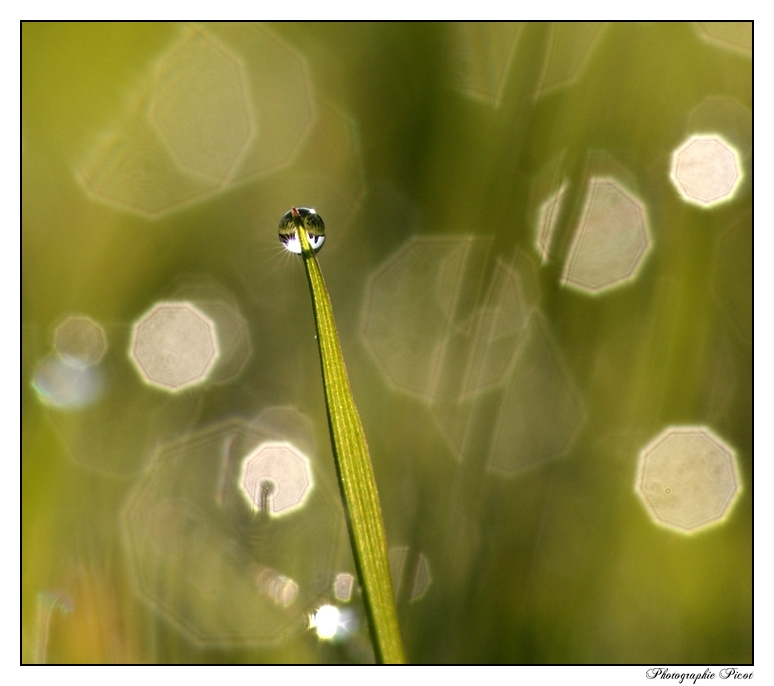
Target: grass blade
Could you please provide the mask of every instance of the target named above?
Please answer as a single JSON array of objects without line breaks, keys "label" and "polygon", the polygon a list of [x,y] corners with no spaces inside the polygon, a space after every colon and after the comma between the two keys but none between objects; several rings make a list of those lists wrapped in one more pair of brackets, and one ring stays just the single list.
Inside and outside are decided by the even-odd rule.
[{"label": "grass blade", "polygon": [[313,302],[329,426],[336,468],[345,508],[349,533],[362,588],[369,625],[377,661],[385,663],[404,663],[405,657],[398,622],[388,560],[385,532],[373,470],[361,421],[353,399],[328,292],[320,269],[305,230],[299,221],[297,224],[302,253]]}]

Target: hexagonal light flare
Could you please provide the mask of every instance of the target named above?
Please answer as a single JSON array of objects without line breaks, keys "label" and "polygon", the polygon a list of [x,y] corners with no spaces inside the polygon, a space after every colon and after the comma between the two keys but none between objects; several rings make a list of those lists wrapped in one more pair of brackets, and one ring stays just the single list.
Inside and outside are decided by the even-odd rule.
[{"label": "hexagonal light flare", "polygon": [[[548,332],[539,321],[530,285],[531,263],[519,259],[518,266],[497,260],[484,291],[488,241],[473,237],[415,237],[373,273],[362,313],[363,340],[388,383],[425,401],[455,458],[488,453],[488,468],[495,473],[509,475],[564,455],[585,417],[583,404]],[[489,432],[477,431],[484,413],[496,423]],[[487,394],[497,392],[496,407]]]},{"label": "hexagonal light flare", "polygon": [[421,553],[413,553],[408,546],[396,546],[389,549],[389,561],[396,597],[401,597],[401,590],[404,584],[411,584],[407,592],[410,603],[420,599],[426,594],[432,579],[428,559]]},{"label": "hexagonal light flare", "polygon": [[524,22],[460,22],[449,25],[452,35],[450,44],[454,52],[453,58],[457,65],[452,75],[454,86],[465,94],[497,107],[501,102],[511,66],[524,26]]},{"label": "hexagonal light flare", "polygon": [[535,95],[537,99],[546,93],[571,84],[577,80],[583,72],[608,23],[606,22],[577,22],[573,23],[555,22],[548,27],[548,38],[542,71]]},{"label": "hexagonal light flare", "polygon": [[83,316],[73,316],[68,318],[57,327],[54,334],[54,347],[61,358],[71,366],[83,369],[96,364],[100,361],[107,349],[106,337],[103,329],[89,317]]},{"label": "hexagonal light flare", "polygon": [[261,23],[215,22],[207,25],[207,32],[245,66],[244,75],[250,115],[257,134],[252,136],[244,154],[240,151],[239,164],[228,180],[237,183],[276,171],[292,163],[314,126],[317,115],[316,99],[312,91],[312,83],[305,58],[289,43]]},{"label": "hexagonal light flare", "polygon": [[253,510],[268,513],[274,516],[286,514],[302,507],[312,487],[312,477],[308,458],[302,454],[290,443],[269,441],[259,446],[244,459],[239,481],[240,489]]},{"label": "hexagonal light flare", "polygon": [[138,85],[123,116],[96,138],[74,173],[88,194],[99,201],[155,219],[232,186],[276,171],[292,163],[315,124],[316,110],[310,77],[303,57],[267,28],[259,24],[222,22],[201,26],[182,25],[180,39],[161,55],[150,73],[138,75]]},{"label": "hexagonal light flare", "polygon": [[471,313],[465,313],[465,292],[475,290],[484,271],[489,240],[469,236],[438,237],[415,236],[373,273],[368,288],[368,294],[364,308],[362,333],[367,347],[382,370],[386,379],[395,387],[431,402],[443,393],[444,376],[448,374],[449,364],[448,360],[449,340],[459,328],[459,322]]},{"label": "hexagonal light flare", "polygon": [[[129,491],[122,513],[122,534],[132,589],[163,619],[194,644],[205,648],[278,646],[308,629],[307,614],[327,591],[333,570],[339,570],[344,537],[338,493],[323,486],[305,501],[305,507],[284,521],[254,515],[246,504],[241,479],[245,458],[257,453],[264,444],[304,446],[305,455],[313,455],[312,427],[301,414],[288,408],[268,408],[252,421],[233,417],[160,444],[150,462]],[[282,474],[272,470],[270,477],[283,486]],[[185,398],[173,399],[178,406]]]},{"label": "hexagonal light flare", "polygon": [[208,382],[214,384],[226,383],[234,380],[240,375],[252,353],[252,345],[250,340],[249,327],[234,298],[215,283],[196,279],[189,282],[185,282],[171,296],[173,300],[189,302],[214,323],[217,334],[219,357],[208,378]]},{"label": "hexagonal light flare", "polygon": [[299,586],[295,581],[271,569],[263,567],[256,576],[256,584],[266,598],[272,602],[277,606],[286,608],[294,604],[298,597],[299,591]]},{"label": "hexagonal light flare", "polygon": [[563,204],[570,184],[565,180],[558,189],[545,199],[538,210],[537,233],[534,246],[541,258],[543,264],[547,263],[549,259],[551,244],[557,227]]},{"label": "hexagonal light flare", "polygon": [[735,193],[743,177],[741,162],[738,153],[733,146],[717,134],[701,135],[691,135],[673,154],[670,175],[672,182],[683,200],[702,207],[711,207],[731,199]]},{"label": "hexagonal light flare", "polygon": [[159,65],[157,81],[150,112],[151,119],[175,160],[183,169],[205,177],[224,180],[232,174],[249,144],[254,132],[253,118],[247,98],[248,89],[245,68],[231,51],[212,37],[202,32],[196,32],[164,56]]},{"label": "hexagonal light flare", "polygon": [[171,392],[177,392],[205,381],[219,357],[219,351],[215,323],[192,304],[187,302],[161,302],[156,305],[134,325],[130,349],[130,356],[145,381],[150,384]]},{"label": "hexagonal light flare", "polygon": [[559,458],[567,452],[585,421],[586,412],[583,400],[542,315],[536,314],[533,318],[527,339],[512,372],[508,377],[501,399],[501,403],[493,416],[495,420],[491,433],[487,462],[487,470],[498,474],[512,476]]},{"label": "hexagonal light flare", "polygon": [[630,281],[635,277],[651,245],[651,241],[644,204],[612,177],[594,177],[589,180],[582,211],[565,263],[561,280],[564,284],[591,294],[596,294]]},{"label": "hexagonal light flare", "polygon": [[355,579],[352,574],[344,572],[345,573],[340,573],[335,577],[333,587],[335,596],[338,600],[346,602],[351,599],[355,583]]},{"label": "hexagonal light flare", "polygon": [[654,521],[660,525],[688,534],[722,521],[730,511],[741,489],[734,451],[707,428],[700,426],[676,426],[667,428],[640,452],[636,491]]}]

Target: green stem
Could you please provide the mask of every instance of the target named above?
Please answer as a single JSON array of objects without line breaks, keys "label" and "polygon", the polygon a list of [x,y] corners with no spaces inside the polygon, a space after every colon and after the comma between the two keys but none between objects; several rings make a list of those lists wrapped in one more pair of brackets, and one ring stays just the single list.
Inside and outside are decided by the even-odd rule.
[{"label": "green stem", "polygon": [[312,298],[317,331],[328,419],[333,451],[354,557],[363,591],[365,606],[377,661],[384,663],[404,663],[405,657],[398,622],[388,560],[385,532],[373,470],[361,421],[353,399],[328,292],[320,269],[304,228],[299,225],[298,232]]}]

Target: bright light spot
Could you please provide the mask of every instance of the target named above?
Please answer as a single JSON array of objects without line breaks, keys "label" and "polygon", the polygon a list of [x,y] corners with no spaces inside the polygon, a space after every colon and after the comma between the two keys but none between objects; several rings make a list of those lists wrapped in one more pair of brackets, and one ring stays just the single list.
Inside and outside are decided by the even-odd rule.
[{"label": "bright light spot", "polygon": [[565,263],[561,281],[568,286],[593,294],[597,294],[632,280],[641,266],[651,244],[644,204],[619,184],[615,179],[606,177],[593,177],[589,181],[581,214]]},{"label": "bright light spot", "polygon": [[104,354],[107,348],[106,338],[103,329],[89,317],[81,316],[74,316],[67,319],[56,328],[54,335],[54,347],[61,358],[71,366],[79,368],[85,368],[98,363]]},{"label": "bright light spot", "polygon": [[335,606],[329,605],[323,605],[313,614],[311,625],[317,631],[319,638],[326,640],[332,639],[336,634],[339,628],[340,611]]},{"label": "bright light spot", "polygon": [[164,56],[159,65],[156,85],[150,112],[151,119],[158,128],[161,139],[165,141],[173,158],[183,169],[213,180],[222,181],[230,177],[253,136],[252,117],[247,99],[248,90],[244,68],[230,50],[207,34],[197,31]]},{"label": "bright light spot", "polygon": [[687,202],[705,207],[710,207],[732,198],[743,177],[740,158],[736,150],[718,134],[709,135],[693,135],[687,140],[673,153],[670,177],[681,197]]},{"label": "bright light spot", "polygon": [[739,475],[733,450],[707,428],[699,426],[668,427],[640,452],[636,491],[652,517],[658,524],[686,533],[691,533],[722,520],[727,516],[740,491]]},{"label": "bright light spot", "polygon": [[540,255],[542,263],[548,262],[549,258],[550,248],[567,191],[570,184],[566,181],[542,203],[539,209],[538,214],[537,234],[535,244],[535,248]]},{"label": "bright light spot", "polygon": [[[256,516],[240,483],[246,456],[258,452],[263,443],[290,435],[303,446],[313,443],[312,426],[304,416],[289,408],[268,408],[252,421],[234,417],[192,431],[178,431],[174,441],[157,440],[152,458],[131,488],[122,511],[122,536],[127,555],[127,569],[135,591],[164,620],[199,647],[278,646],[308,628],[307,615],[320,604],[321,583],[327,587],[332,579],[321,576],[340,556],[346,533],[341,525],[341,504],[337,494],[324,488],[314,492],[301,511],[284,518]],[[174,406],[198,399],[193,393],[173,398],[150,396]],[[277,488],[285,485],[282,472],[269,469]],[[276,488],[266,498],[283,498],[283,491]]]},{"label": "bright light spot", "polygon": [[102,378],[99,368],[95,366],[90,367],[72,366],[69,362],[55,357],[49,356],[40,361],[36,367],[32,381],[32,386],[43,402],[59,409],[80,409],[92,404],[99,396],[102,390]]},{"label": "bright light spot", "polygon": [[303,455],[290,443],[282,442],[265,442],[244,459],[239,483],[243,494],[254,511],[266,511],[274,516],[286,514],[302,507],[312,487],[312,477],[308,458]]},{"label": "bright light spot", "polygon": [[219,351],[215,327],[211,319],[189,302],[162,302],[155,306],[134,325],[130,349],[130,356],[146,382],[172,392],[179,391],[205,381],[219,356]]},{"label": "bright light spot", "polygon": [[337,599],[345,602],[350,600],[354,586],[354,578],[352,574],[346,573],[340,573],[335,577],[334,584],[334,593]]},{"label": "bright light spot", "polygon": [[[302,254],[302,248],[299,236],[295,235],[282,242],[284,248],[291,253],[298,255]],[[308,236],[310,246],[315,253],[319,251],[325,240],[325,236]]]}]

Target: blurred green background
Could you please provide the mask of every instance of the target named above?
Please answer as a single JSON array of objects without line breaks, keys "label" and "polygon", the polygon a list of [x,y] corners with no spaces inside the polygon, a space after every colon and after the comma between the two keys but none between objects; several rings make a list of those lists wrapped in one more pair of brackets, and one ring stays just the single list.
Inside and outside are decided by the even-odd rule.
[{"label": "blurred green background", "polygon": [[[281,251],[276,224],[291,205],[315,207],[327,224],[327,242],[320,254],[379,485],[408,658],[422,663],[746,663],[752,661],[752,133],[752,29],[750,24],[246,24],[26,23],[22,25],[22,659],[26,662],[365,662],[373,660],[358,593],[336,595],[335,578],[354,572],[330,452],[310,300],[300,260]],[[636,489],[640,451],[673,426],[704,427],[727,446],[739,484],[703,526],[689,533],[656,523]],[[130,360],[134,326],[159,302],[190,302],[216,325],[220,357],[205,379],[172,392],[141,379],[145,363]],[[287,441],[308,458],[313,486],[301,508],[269,518],[248,508],[238,487],[240,459],[263,440]],[[693,134],[719,134],[742,174],[723,203],[704,207],[683,200],[669,174],[673,152]],[[637,260],[593,293],[573,285],[572,259],[604,272],[627,245],[620,228],[640,230]],[[333,641],[321,640],[307,619],[325,602],[342,608],[342,627]],[[703,498],[719,472],[684,469],[685,497]],[[583,245],[576,236],[596,217],[599,230]],[[606,195],[590,193],[599,178],[614,180]]]}]

